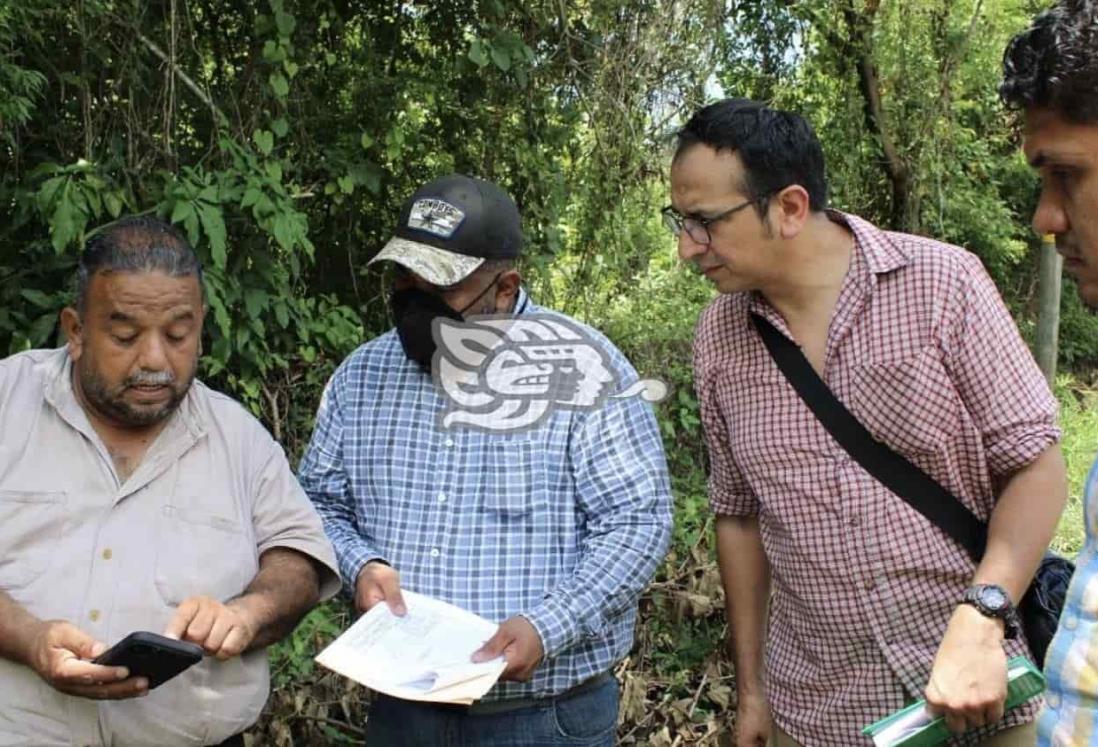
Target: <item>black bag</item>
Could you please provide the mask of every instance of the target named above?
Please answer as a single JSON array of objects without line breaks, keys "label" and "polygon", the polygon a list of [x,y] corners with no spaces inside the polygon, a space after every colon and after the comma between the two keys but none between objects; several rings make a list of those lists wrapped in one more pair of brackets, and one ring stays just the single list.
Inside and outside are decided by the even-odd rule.
[{"label": "black bag", "polygon": [[[752,320],[771,356],[794,389],[836,441],[872,476],[937,526],[964,548],[978,564],[986,549],[987,527],[958,498],[904,457],[876,439],[841,403],[814,370],[798,346],[757,313],[752,315]],[[1042,561],[1031,584],[1018,607],[1020,621],[1036,664],[1042,667],[1048,646],[1056,630],[1074,567],[1070,561],[1049,551]]]}]

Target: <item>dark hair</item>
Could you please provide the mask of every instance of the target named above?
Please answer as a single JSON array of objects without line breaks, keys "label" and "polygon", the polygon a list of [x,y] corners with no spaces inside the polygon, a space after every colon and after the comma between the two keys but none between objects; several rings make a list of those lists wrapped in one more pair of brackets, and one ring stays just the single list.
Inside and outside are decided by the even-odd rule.
[{"label": "dark hair", "polygon": [[1017,109],[1036,107],[1053,109],[1072,121],[1083,123],[1098,122],[1098,3],[1094,0],[1061,0],[1057,5],[1037,16],[1030,28],[1014,37],[1005,51],[1003,62],[1003,81],[1000,87],[1000,95],[1007,106]]},{"label": "dark hair", "polygon": [[704,144],[718,151],[726,150],[738,153],[746,174],[745,184],[737,185],[750,197],[761,200],[791,185],[801,185],[809,194],[811,211],[823,211],[827,206],[827,180],[822,147],[811,125],[802,117],[794,113],[773,109],[762,103],[746,99],[726,99],[707,106],[696,112],[676,136],[677,142],[674,161],[695,144]]},{"label": "dark hair", "polygon": [[123,272],[161,272],[173,277],[196,276],[202,287],[202,269],[200,261],[184,235],[176,227],[157,217],[148,215],[123,217],[91,235],[85,243],[78,265],[75,305],[78,310],[84,311],[87,291],[91,278],[100,273]]}]

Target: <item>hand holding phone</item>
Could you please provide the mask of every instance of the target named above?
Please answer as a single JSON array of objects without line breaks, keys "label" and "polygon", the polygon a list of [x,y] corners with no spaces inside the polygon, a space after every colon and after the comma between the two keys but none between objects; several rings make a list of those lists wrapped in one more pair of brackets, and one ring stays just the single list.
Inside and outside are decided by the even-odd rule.
[{"label": "hand holding phone", "polygon": [[106,666],[119,666],[128,668],[130,677],[145,677],[148,681],[148,689],[154,689],[202,660],[203,648],[192,643],[176,640],[152,632],[138,631],[130,634],[110,649],[94,659],[93,663]]}]

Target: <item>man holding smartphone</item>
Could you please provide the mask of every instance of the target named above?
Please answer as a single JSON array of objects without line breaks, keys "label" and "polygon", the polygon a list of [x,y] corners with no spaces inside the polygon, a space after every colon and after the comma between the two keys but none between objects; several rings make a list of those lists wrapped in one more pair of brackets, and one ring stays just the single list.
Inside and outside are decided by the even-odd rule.
[{"label": "man holding smartphone", "polygon": [[[81,257],[75,304],[61,313],[68,348],[28,351],[0,361],[0,694],[0,745],[242,744],[241,732],[256,720],[267,698],[269,678],[264,648],[288,634],[312,606],[338,589],[336,562],[317,515],[299,487],[277,442],[237,403],[195,381],[204,313],[200,263],[182,235],[167,223],[145,216],[119,220],[90,238]],[[89,661],[134,631],[156,632],[201,646],[207,658],[149,694],[149,681],[139,672]]]}]

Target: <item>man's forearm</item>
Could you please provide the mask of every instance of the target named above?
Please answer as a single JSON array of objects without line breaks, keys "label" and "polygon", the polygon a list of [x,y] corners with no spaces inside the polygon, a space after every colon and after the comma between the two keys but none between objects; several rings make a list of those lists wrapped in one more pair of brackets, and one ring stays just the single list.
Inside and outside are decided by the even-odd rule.
[{"label": "man's forearm", "polygon": [[280,640],[290,633],[305,614],[314,607],[319,599],[319,576],[313,561],[302,553],[286,548],[274,548],[263,553],[260,559],[260,570],[243,594],[229,604],[246,612],[255,626],[255,634],[247,650],[264,648]]},{"label": "man's forearm", "polygon": [[974,577],[974,583],[992,583],[1005,587],[1015,603],[1020,602],[1054,534],[1067,497],[1067,491],[1064,460],[1059,445],[1053,445],[1031,463],[1014,474],[1003,489],[989,522],[987,549]]},{"label": "man's forearm", "polygon": [[30,665],[29,653],[32,647],[32,639],[41,621],[12,599],[7,593],[0,591],[0,657],[26,666]]},{"label": "man's forearm", "polygon": [[718,563],[726,601],[726,610],[738,687],[741,692],[760,696],[763,683],[763,658],[770,585],[769,566],[763,547],[757,517],[717,516],[716,531]]}]

